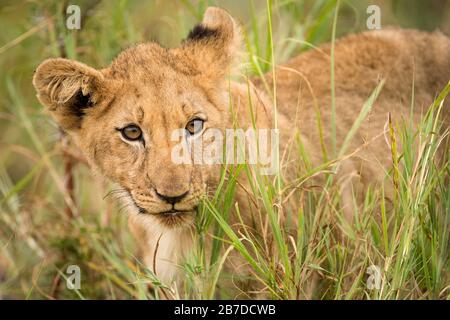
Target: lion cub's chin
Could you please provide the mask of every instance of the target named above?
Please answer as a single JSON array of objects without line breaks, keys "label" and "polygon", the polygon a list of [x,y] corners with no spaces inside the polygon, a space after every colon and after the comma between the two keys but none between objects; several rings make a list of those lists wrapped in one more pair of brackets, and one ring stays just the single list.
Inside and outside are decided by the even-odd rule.
[{"label": "lion cub's chin", "polygon": [[194,225],[195,218],[197,211],[195,209],[188,211],[181,211],[173,210],[165,212],[152,213],[145,211],[139,210],[139,215],[141,219],[150,220],[154,223],[155,222],[164,227],[169,228],[177,228],[190,227]]}]

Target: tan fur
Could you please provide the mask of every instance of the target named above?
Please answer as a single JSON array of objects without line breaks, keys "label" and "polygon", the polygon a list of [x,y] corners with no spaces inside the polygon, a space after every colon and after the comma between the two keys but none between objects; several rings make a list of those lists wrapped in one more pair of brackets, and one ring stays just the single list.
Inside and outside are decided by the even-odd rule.
[{"label": "tan fur", "polygon": [[[231,104],[237,113],[238,125],[245,129],[251,126],[249,107],[249,92],[259,128],[272,128],[272,106],[262,79],[252,79],[252,86],[231,82],[229,95],[227,76],[240,44],[240,35],[237,25],[229,14],[218,8],[208,8],[203,21],[203,27],[214,32],[185,41],[179,48],[167,50],[154,43],[142,44],[124,51],[105,69],[97,70],[80,63],[63,59],[48,59],[38,67],[33,82],[39,98],[62,128],[71,135],[94,169],[123,188],[130,205],[130,227],[140,246],[147,266],[166,282],[174,278],[178,264],[192,246],[194,239],[193,221],[195,208],[202,196],[215,188],[219,173],[219,166],[191,165],[174,165],[170,157],[174,143],[170,139],[171,130],[183,128],[192,116],[200,112],[208,114],[207,127],[224,129],[233,127],[229,109]],[[448,81],[450,72],[450,40],[441,34],[392,29],[352,35],[337,41],[335,49],[335,72],[338,149],[366,100],[381,78],[386,78],[386,83],[368,118],[352,141],[349,151],[353,151],[366,142],[371,142],[358,153],[342,162],[337,179],[341,186],[344,203],[355,187],[361,194],[369,183],[380,183],[389,165],[390,153],[382,134],[389,111],[396,122],[409,115],[412,78],[415,82],[415,116],[423,113]],[[330,45],[324,45],[318,50],[311,50],[276,68],[277,103],[281,138],[281,155],[290,145],[294,134],[299,132],[315,164],[323,162],[316,121],[314,103],[320,108],[327,147],[331,151],[330,116],[331,103],[330,78]],[[175,206],[176,210],[192,211],[174,218],[161,217],[157,212],[168,210],[168,204],[155,196],[155,189],[169,195],[175,196],[188,191],[188,196]],[[143,129],[146,145],[124,142],[116,129],[130,123],[138,124]],[[248,200],[242,188],[238,191],[237,200],[245,218],[249,219]],[[295,158],[281,171],[287,181],[297,177]],[[83,109],[84,116],[77,115],[73,108],[80,108],[79,101],[84,101],[88,107]],[[265,76],[269,88],[273,86],[272,72]],[[146,214],[139,213],[137,207],[145,208]],[[351,220],[351,209],[347,213]]]}]

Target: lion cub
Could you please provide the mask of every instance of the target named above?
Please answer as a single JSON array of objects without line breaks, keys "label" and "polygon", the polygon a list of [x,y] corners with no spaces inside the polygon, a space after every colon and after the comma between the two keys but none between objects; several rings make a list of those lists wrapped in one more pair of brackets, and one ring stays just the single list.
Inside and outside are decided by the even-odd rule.
[{"label": "lion cub", "polygon": [[[276,87],[280,154],[284,154],[295,134],[299,134],[314,164],[324,162],[317,123],[316,106],[320,109],[325,147],[332,149],[331,123],[330,44],[301,54],[267,74],[264,79],[256,78],[244,84],[228,81],[227,77],[241,45],[239,27],[229,14],[221,9],[212,7],[207,9],[203,21],[190,32],[187,38],[178,48],[166,49],[155,43],[141,44],[123,51],[107,68],[96,69],[79,62],[59,58],[46,60],[37,68],[33,81],[40,101],[59,125],[69,134],[88,160],[92,168],[122,188],[129,206],[130,227],[140,246],[146,264],[162,280],[168,282],[174,280],[180,260],[188,253],[195,240],[193,225],[197,207],[202,197],[214,191],[220,176],[220,164],[174,161],[174,150],[180,147],[180,141],[173,138],[175,132],[180,133],[185,147],[212,129],[222,132],[232,127],[273,129],[273,95],[265,89]],[[394,120],[409,116],[412,82],[414,78],[414,116],[423,113],[450,78],[450,40],[439,32],[429,33],[410,30],[391,29],[347,36],[335,43],[335,73],[336,145],[340,146],[364,104],[381,79],[386,81],[369,115],[350,143],[348,151],[359,151],[342,161],[336,180],[340,184],[344,207],[347,200],[351,202],[353,193],[363,193],[367,185],[381,182],[390,163],[390,152],[383,135],[388,112]],[[243,182],[235,198],[244,217],[249,219],[249,204]],[[287,181],[297,178],[295,158],[291,158],[287,165],[282,165],[282,177]],[[347,217],[352,220],[350,208]]]}]

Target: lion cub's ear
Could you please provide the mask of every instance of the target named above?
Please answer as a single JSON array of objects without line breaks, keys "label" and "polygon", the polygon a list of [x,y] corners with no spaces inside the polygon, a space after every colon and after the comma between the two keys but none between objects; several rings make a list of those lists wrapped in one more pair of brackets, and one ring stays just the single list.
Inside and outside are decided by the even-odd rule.
[{"label": "lion cub's ear", "polygon": [[190,57],[195,63],[200,71],[208,76],[212,77],[223,78],[227,73],[241,47],[241,35],[239,26],[231,16],[225,10],[215,7],[209,7],[206,11],[202,22],[193,28],[184,42],[182,48]]},{"label": "lion cub's ear", "polygon": [[33,84],[37,92],[37,95],[41,103],[46,106],[52,115],[62,128],[66,130],[73,130],[79,128],[81,125],[82,118],[86,109],[92,107],[99,95],[98,92],[101,86],[103,79],[103,75],[98,71],[84,64],[75,61],[59,58],[47,59],[38,66],[33,79]]}]

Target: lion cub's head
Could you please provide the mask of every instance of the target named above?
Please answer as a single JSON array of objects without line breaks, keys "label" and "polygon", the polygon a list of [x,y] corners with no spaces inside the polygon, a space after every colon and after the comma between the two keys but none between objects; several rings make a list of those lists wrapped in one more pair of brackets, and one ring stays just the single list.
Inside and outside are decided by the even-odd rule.
[{"label": "lion cub's head", "polygon": [[209,8],[206,12],[203,22],[195,27],[179,48],[167,49],[153,43],[139,45],[123,52],[105,69],[97,70],[79,62],[63,59],[47,59],[37,69],[33,80],[40,102],[46,106],[53,117],[64,130],[69,133],[93,166],[109,179],[119,184],[125,191],[136,213],[156,217],[160,222],[170,225],[191,221],[200,199],[205,193],[208,180],[208,167],[194,164],[176,164],[172,158],[173,147],[179,142],[170,137],[180,128],[188,142],[202,134],[207,127],[224,128],[228,106],[228,88],[226,76],[239,42],[239,34],[235,23],[228,13],[218,8]]}]

